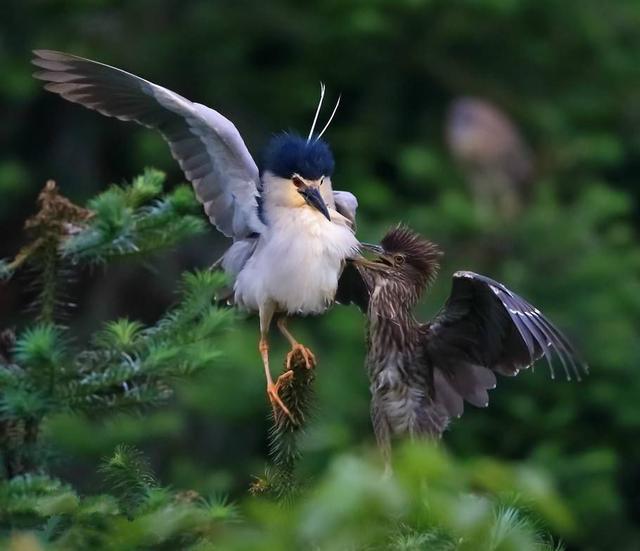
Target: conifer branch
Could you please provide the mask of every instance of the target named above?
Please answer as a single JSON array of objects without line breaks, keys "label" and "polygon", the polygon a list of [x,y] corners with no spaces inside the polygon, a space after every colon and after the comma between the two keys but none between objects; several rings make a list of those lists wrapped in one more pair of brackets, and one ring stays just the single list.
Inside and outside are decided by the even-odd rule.
[{"label": "conifer branch", "polygon": [[61,249],[62,256],[77,262],[103,263],[112,258],[148,255],[160,250],[172,247],[184,239],[204,231],[205,225],[199,213],[200,209],[191,189],[186,186],[179,186],[167,195],[161,196],[165,175],[158,170],[147,169],[144,174],[134,179],[131,185],[122,187],[113,185],[90,201],[89,207],[94,216],[86,227],[65,241]]},{"label": "conifer branch", "polygon": [[6,279],[18,269],[24,266],[29,268],[33,278],[32,286],[36,293],[34,307],[37,311],[37,321],[53,323],[61,312],[60,306],[64,304],[65,283],[70,279],[70,272],[66,266],[66,262],[58,253],[61,244],[70,236],[81,230],[92,216],[91,212],[74,204],[60,194],[54,181],[49,180],[37,198],[39,211],[25,222],[25,230],[30,242],[23,247],[11,262],[5,262],[2,271]]},{"label": "conifer branch", "polygon": [[[291,413],[292,419],[279,409],[275,411],[271,419],[272,423],[269,433],[269,447],[272,465],[266,469],[263,476],[255,480],[250,489],[253,494],[271,494],[280,499],[291,499],[300,487],[295,475],[295,468],[300,457],[299,442],[304,433],[306,425],[312,412],[315,395],[313,385],[315,377],[315,369],[308,369],[304,358],[300,352],[296,352],[292,358],[291,369],[294,375],[284,382],[280,390],[280,397]],[[284,373],[287,369],[287,365],[285,360]]]},{"label": "conifer branch", "polygon": [[148,326],[126,319],[109,322],[85,347],[70,346],[69,329],[58,325],[64,282],[84,263],[94,263],[132,254],[143,255],[171,246],[203,229],[203,221],[193,213],[198,208],[191,189],[184,186],[162,196],[164,173],[148,169],[128,186],[112,186],[89,203],[89,209],[79,207],[60,195],[54,182],[48,182],[38,198],[39,211],[24,224],[29,240],[12,261],[3,261],[0,266],[0,276],[9,277],[19,269],[27,269],[37,288],[38,306],[35,324],[20,332],[17,338],[9,331],[0,333],[0,452],[5,476],[9,478],[42,468],[44,462],[39,427],[46,416],[59,412],[81,412],[90,416],[110,414],[117,411],[146,408],[160,404],[171,396],[173,381],[211,365],[219,355],[214,340],[231,321],[233,313],[216,308],[215,293],[226,282],[220,273],[200,272],[184,275],[176,305],[154,325]]},{"label": "conifer branch", "polygon": [[123,512],[130,517],[148,499],[150,492],[158,487],[158,483],[148,462],[142,453],[134,447],[122,444],[116,448],[113,455],[102,463],[99,469],[110,489],[115,495]]}]

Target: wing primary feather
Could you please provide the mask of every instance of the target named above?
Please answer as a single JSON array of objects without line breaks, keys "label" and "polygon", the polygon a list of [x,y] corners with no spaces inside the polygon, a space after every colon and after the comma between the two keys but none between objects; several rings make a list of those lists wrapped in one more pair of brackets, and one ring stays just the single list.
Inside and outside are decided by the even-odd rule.
[{"label": "wing primary feather", "polygon": [[[528,325],[517,313],[519,309],[512,301],[511,295],[504,289],[490,285],[494,293],[509,316],[524,341],[530,356],[531,363],[535,362],[536,358],[536,354],[535,344],[536,344],[544,350],[544,348],[541,344],[535,333],[531,331]],[[532,338],[536,340],[534,345]]]},{"label": "wing primary feather", "polygon": [[[521,333],[520,324],[524,325],[534,338],[540,347],[549,367],[551,378],[555,379],[555,374],[549,350],[549,342],[543,332],[541,336],[539,329],[532,323],[514,300],[510,294],[502,293],[502,299],[506,306],[510,316],[513,320],[517,319],[522,324],[515,323]],[[537,358],[531,356],[531,363],[533,364]]]},{"label": "wing primary feather", "polygon": [[515,296],[516,302],[521,305],[521,309],[526,311],[526,316],[545,336],[548,340],[550,346],[554,349],[562,364],[567,380],[571,381],[571,373],[567,364],[567,360],[571,365],[577,380],[581,380],[571,353],[562,341],[562,333],[556,328],[534,307],[522,298]]},{"label": "wing primary feather", "polygon": [[560,360],[566,377],[568,381],[571,381],[571,375],[562,350],[558,346],[558,341],[555,335],[548,330],[550,329],[542,324],[539,318],[533,313],[527,313],[527,317],[543,334],[547,339],[549,348],[554,350],[556,355]]},{"label": "wing primary feather", "polygon": [[[557,337],[559,341],[564,347],[565,351],[571,362],[574,369],[578,371],[574,358],[579,358],[578,354],[572,345],[561,331],[547,318],[539,312],[537,310],[536,313],[541,319]],[[588,373],[588,366],[582,361],[579,362],[585,372]]]},{"label": "wing primary feather", "polygon": [[539,321],[541,323],[545,325],[549,331],[553,333],[557,343],[556,348],[559,345],[569,362],[575,376],[576,380],[580,381],[582,380],[578,366],[574,360],[575,352],[571,345],[560,331],[542,314],[535,312],[534,315]]},{"label": "wing primary feather", "polygon": [[528,352],[531,359],[532,363],[535,362],[535,354],[536,356],[535,346],[532,339],[532,336],[518,316],[512,313],[508,305],[500,298],[502,305],[507,311],[518,332],[525,343]]},{"label": "wing primary feather", "polygon": [[[549,364],[549,348],[559,357],[568,380],[571,380],[571,374],[579,381],[581,380],[580,367],[588,374],[588,366],[583,362],[576,363],[577,355],[572,345],[560,330],[536,308],[519,296],[509,291],[505,286],[480,275],[479,279],[490,285],[495,294],[503,303],[529,349],[529,345],[526,332],[522,332],[522,325],[526,326],[540,345],[540,333],[545,338],[545,345],[541,348]],[[553,369],[551,369],[551,377],[555,376]],[[511,310],[515,312],[521,312],[521,314],[514,314]],[[535,359],[535,353],[531,357]]]}]

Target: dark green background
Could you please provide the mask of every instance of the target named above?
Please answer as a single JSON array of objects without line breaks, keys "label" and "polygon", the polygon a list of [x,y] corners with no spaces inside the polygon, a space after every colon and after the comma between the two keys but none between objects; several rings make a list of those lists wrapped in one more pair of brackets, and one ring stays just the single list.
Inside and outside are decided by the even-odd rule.
[{"label": "dark green background", "polygon": [[[153,132],[99,116],[44,92],[31,77],[30,49],[47,47],[76,53],[127,69],[221,111],[235,122],[256,159],[272,133],[286,128],[306,132],[313,116],[320,79],[328,84],[329,103],[340,91],[343,103],[327,136],[336,156],[335,188],[352,190],[359,198],[359,237],[375,242],[390,225],[402,220],[442,245],[446,252],[442,275],[419,314],[424,317],[438,309],[448,290],[450,273],[463,267],[498,278],[533,302],[565,329],[590,364],[592,373],[583,383],[551,382],[544,367],[500,383],[487,410],[470,408],[445,437],[445,444],[456,456],[488,455],[532,464],[549,471],[575,515],[578,529],[568,544],[583,549],[635,549],[639,543],[640,503],[640,343],[640,253],[637,178],[640,166],[640,5],[636,1],[468,0],[324,0],[317,2],[130,0],[4,0],[0,12],[0,257],[13,255],[22,244],[21,223],[33,211],[36,194],[48,177],[57,180],[63,192],[80,203],[111,182],[122,182],[151,165],[166,171],[173,185],[184,179],[160,137]],[[266,455],[267,407],[262,370],[257,350],[257,320],[248,318],[221,343],[226,359],[180,389],[173,403],[157,411],[95,424],[76,418],[55,418],[47,428],[57,451],[55,470],[87,492],[99,488],[94,465],[120,441],[136,443],[148,453],[163,482],[178,488],[242,495],[253,474],[260,474]],[[498,105],[516,121],[534,151],[540,167],[531,204],[522,216],[510,224],[476,210],[465,182],[443,143],[446,108],[456,96],[482,96]],[[337,308],[322,318],[293,322],[292,329],[319,357],[317,411],[304,444],[303,471],[316,474],[339,451],[373,446],[368,417],[368,389],[363,367],[363,319],[354,309]],[[152,322],[170,305],[180,270],[213,262],[226,245],[212,227],[211,233],[143,266],[122,264],[81,275],[77,285],[81,305],[70,320],[81,340],[103,320],[122,314]],[[0,288],[0,319],[5,327],[25,322],[19,281]],[[275,364],[286,346],[276,335]]]}]

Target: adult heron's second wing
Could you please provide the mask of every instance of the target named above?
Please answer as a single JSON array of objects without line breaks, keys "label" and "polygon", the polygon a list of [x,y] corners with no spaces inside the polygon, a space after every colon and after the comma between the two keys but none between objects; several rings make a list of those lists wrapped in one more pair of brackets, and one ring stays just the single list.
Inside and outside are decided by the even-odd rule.
[{"label": "adult heron's second wing", "polygon": [[348,219],[351,224],[352,229],[356,231],[356,212],[358,205],[357,198],[352,193],[344,191],[333,191],[333,198],[335,203],[335,207],[338,213]]},{"label": "adult heron's second wing", "polygon": [[158,130],[168,142],[173,155],[194,187],[195,193],[213,224],[227,236],[241,238],[260,231],[264,227],[258,216],[257,198],[260,188],[259,172],[239,133],[233,124],[219,113],[203,105],[194,103],[171,91],[127,72],[104,64],[61,52],[36,49],[33,63],[42,70],[35,73],[35,77],[46,82],[45,88],[71,101],[121,120],[132,121]]},{"label": "adult heron's second wing", "polygon": [[461,397],[457,413],[461,413],[462,398],[476,406],[485,406],[488,402],[487,390],[496,385],[494,372],[504,375],[515,375],[544,356],[548,363],[553,377],[552,357],[556,356],[563,366],[568,380],[573,375],[579,380],[581,370],[587,368],[575,359],[576,353],[564,335],[536,308],[498,282],[473,272],[462,271],[454,273],[452,291],[444,307],[426,328],[425,337],[425,352],[434,371],[434,389],[437,400],[439,394],[449,400],[453,391]]}]

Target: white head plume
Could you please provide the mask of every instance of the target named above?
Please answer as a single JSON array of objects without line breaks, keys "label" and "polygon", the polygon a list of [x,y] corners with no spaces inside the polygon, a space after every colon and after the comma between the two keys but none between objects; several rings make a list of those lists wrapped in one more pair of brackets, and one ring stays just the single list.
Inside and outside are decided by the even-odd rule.
[{"label": "white head plume", "polygon": [[313,134],[322,105],[325,92],[325,87],[324,83],[320,82],[320,97],[313,121],[307,140],[309,143]]},{"label": "white head plume", "polygon": [[[318,104],[310,131],[307,139],[307,143],[310,141],[313,135],[322,106],[325,93],[326,89],[325,85],[321,81],[320,86],[320,96]],[[341,95],[339,95],[335,106],[327,122],[316,138],[316,140],[320,138],[325,132],[328,128],[334,117],[337,111],[341,99]]]}]

